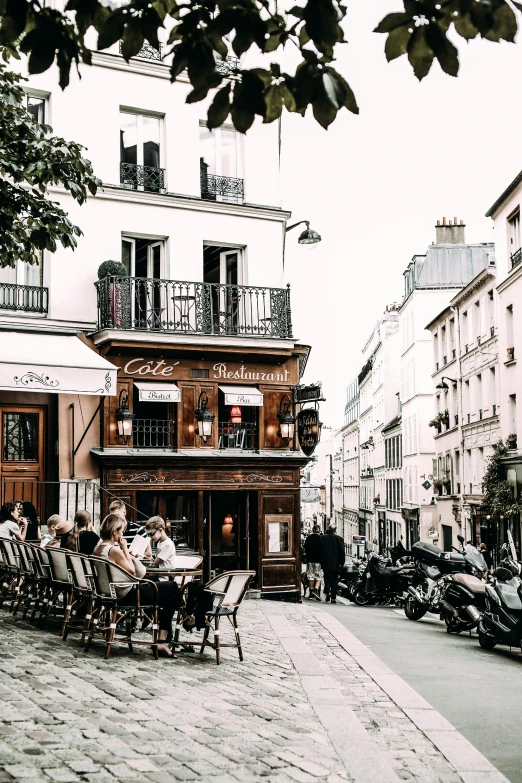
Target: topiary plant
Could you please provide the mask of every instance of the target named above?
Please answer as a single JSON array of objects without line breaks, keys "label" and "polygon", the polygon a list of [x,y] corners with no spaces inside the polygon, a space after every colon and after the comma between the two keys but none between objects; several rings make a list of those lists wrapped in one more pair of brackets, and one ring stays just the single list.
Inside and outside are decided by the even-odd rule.
[{"label": "topiary plant", "polygon": [[123,277],[127,277],[128,273],[126,268],[124,264],[118,261],[111,260],[107,260],[100,265],[98,269],[98,279],[102,279],[108,276]]}]

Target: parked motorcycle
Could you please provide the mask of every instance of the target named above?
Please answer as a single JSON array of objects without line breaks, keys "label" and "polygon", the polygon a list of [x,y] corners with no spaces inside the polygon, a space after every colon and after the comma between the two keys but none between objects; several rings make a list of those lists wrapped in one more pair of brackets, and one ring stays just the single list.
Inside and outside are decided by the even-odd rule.
[{"label": "parked motorcycle", "polygon": [[484,578],[487,572],[487,566],[481,553],[476,549],[463,550],[464,539],[459,535],[462,551],[444,552],[438,547],[426,542],[418,542],[412,546],[412,552],[417,564],[414,583],[408,589],[409,594],[405,603],[405,613],[408,619],[415,621],[420,619],[428,612],[440,615],[445,620],[448,633],[457,633],[474,628],[478,624],[485,606],[485,587]]},{"label": "parked motorcycle", "polygon": [[505,557],[495,571],[490,583],[486,585],[485,610],[478,627],[478,637],[480,646],[484,649],[491,650],[498,644],[522,648],[522,581],[520,577],[520,565],[509,557]]},{"label": "parked motorcycle", "polygon": [[339,579],[337,587],[337,594],[342,597],[347,599],[353,601],[353,595],[355,590],[361,581],[361,574],[364,569],[364,565],[361,570],[361,561],[357,561],[353,560],[353,565],[345,565],[340,570]]},{"label": "parked motorcycle", "polygon": [[360,606],[377,603],[387,605],[392,604],[401,605],[414,578],[415,572],[415,566],[413,562],[395,566],[390,566],[382,556],[372,553],[369,557],[360,582],[353,590],[353,601]]}]

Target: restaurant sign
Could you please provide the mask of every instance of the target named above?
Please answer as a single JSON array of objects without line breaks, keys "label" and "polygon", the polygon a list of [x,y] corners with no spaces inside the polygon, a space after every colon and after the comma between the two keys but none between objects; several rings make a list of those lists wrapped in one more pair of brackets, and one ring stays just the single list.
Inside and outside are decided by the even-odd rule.
[{"label": "restaurant sign", "polygon": [[320,436],[319,429],[319,411],[314,408],[301,410],[297,416],[297,432],[299,444],[302,451],[306,456],[311,456],[316,448]]},{"label": "restaurant sign", "polygon": [[320,383],[318,384],[296,387],[294,395],[295,402],[299,403],[311,401],[317,401],[322,400],[322,387]]}]

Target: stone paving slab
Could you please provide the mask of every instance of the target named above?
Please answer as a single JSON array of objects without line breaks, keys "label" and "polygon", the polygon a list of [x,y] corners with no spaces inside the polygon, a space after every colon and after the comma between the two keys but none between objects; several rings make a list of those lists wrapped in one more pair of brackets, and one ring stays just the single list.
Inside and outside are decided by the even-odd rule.
[{"label": "stone paving slab", "polygon": [[[323,783],[398,783],[507,783],[506,779],[448,723],[336,620],[314,606],[248,600],[238,617],[246,661],[240,664],[235,649],[225,647],[219,668],[211,651],[203,656],[180,653],[176,661],[155,660],[143,649],[130,654],[125,646],[114,647],[109,661],[104,661],[102,648],[94,646],[86,655],[74,634],[64,643],[51,623],[45,631],[0,610],[0,781],[120,783],[175,783],[179,781],[211,781],[215,783]],[[223,642],[233,630],[221,623]]]}]

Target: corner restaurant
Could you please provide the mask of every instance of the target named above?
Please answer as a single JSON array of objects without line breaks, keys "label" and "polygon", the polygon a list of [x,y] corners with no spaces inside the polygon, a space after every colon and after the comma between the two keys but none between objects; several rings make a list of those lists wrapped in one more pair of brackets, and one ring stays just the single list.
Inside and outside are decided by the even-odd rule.
[{"label": "corner restaurant", "polygon": [[[158,513],[167,520],[178,545],[204,554],[205,578],[224,570],[251,569],[257,572],[257,587],[265,594],[299,595],[300,571],[300,469],[309,461],[298,446],[293,418],[299,409],[293,398],[306,364],[310,348],[296,344],[238,347],[197,346],[150,340],[122,339],[100,339],[98,360],[111,367],[118,377],[110,391],[99,400],[83,398],[82,420],[77,416],[80,399],[65,394],[56,415],[61,479],[76,475],[101,482],[99,514],[103,517],[113,496],[126,501],[129,519],[139,520]],[[71,421],[75,421],[77,434],[71,439]],[[303,448],[308,453],[314,433]],[[54,432],[47,432],[47,439],[53,439]],[[71,465],[75,448],[75,467]]]}]

